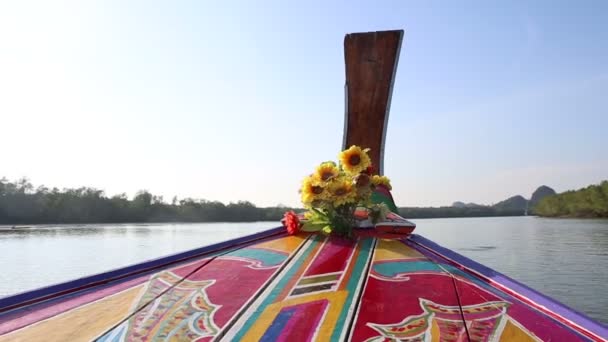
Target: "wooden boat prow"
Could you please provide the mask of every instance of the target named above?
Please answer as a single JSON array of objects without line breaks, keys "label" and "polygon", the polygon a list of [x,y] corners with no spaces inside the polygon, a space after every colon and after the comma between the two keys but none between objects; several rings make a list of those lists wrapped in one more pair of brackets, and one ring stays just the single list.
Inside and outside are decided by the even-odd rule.
[{"label": "wooden boat prow", "polygon": [[[263,232],[56,285],[0,299],[0,341],[233,341],[344,341],[605,341],[608,334],[606,327],[559,303],[501,274],[410,232],[395,234],[375,229],[359,229],[353,239],[305,233],[290,236],[280,227]],[[390,99],[403,31],[391,31],[347,35],[345,40],[347,85],[347,110],[344,146],[364,143],[377,152],[372,158],[381,167]]]}]

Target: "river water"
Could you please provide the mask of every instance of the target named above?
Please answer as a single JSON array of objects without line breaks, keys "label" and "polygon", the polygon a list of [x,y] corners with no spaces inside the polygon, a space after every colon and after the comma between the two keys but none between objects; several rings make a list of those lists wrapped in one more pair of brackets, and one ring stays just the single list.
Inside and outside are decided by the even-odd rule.
[{"label": "river water", "polygon": [[[507,275],[600,321],[608,324],[608,220],[547,219],[532,217],[500,217],[492,218],[418,219],[416,232],[440,244]],[[0,297],[100,272],[253,233],[277,226],[276,222],[248,223],[158,224],[86,225],[38,226],[20,230],[0,230]]]}]

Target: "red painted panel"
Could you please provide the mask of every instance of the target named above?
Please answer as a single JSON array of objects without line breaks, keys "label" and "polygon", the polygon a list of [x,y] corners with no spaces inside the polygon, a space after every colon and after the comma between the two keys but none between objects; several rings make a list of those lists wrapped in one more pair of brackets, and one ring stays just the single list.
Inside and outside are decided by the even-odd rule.
[{"label": "red painted panel", "polygon": [[[205,341],[212,339],[243,309],[270,280],[272,275],[280,271],[289,258],[306,239],[295,237],[287,237],[282,241],[278,241],[277,249],[253,246],[236,250],[220,256],[197,268],[190,265],[158,273],[149,283],[138,301],[137,307],[141,308],[120,325],[104,334],[104,336],[123,336],[126,341],[170,339]],[[182,279],[178,282],[170,281],[175,278]]]},{"label": "red painted panel", "polygon": [[351,254],[354,252],[356,241],[333,236],[329,236],[327,241],[325,241],[319,253],[305,273],[304,276],[308,276],[339,272],[344,270]]},{"label": "red painted panel", "polygon": [[[479,303],[498,302],[505,302],[504,307],[505,314],[502,319],[508,319],[515,324],[520,326],[520,334],[526,334],[539,338],[544,341],[585,341],[587,340],[561,324],[557,323],[550,318],[513,298],[505,294],[500,297],[466,279],[459,277],[455,277],[456,284],[463,307]],[[476,331],[476,327],[474,323],[475,317],[475,312],[465,310],[464,317],[470,325],[469,332],[472,338],[478,338],[483,335],[480,331]]]},{"label": "red painted panel", "polygon": [[220,259],[211,263],[198,272],[192,277],[195,279],[214,279],[216,282],[207,289],[207,294],[211,303],[221,306],[214,315],[214,321],[218,326],[223,327],[229,320],[262,286],[277,269],[253,269],[248,267],[248,263],[241,261]]},{"label": "red painted panel", "polygon": [[[352,336],[352,341],[364,341],[370,338],[388,337],[401,338],[415,338],[423,335],[425,331],[429,329],[432,322],[422,306],[421,298],[447,307],[458,307],[458,302],[452,279],[449,275],[443,273],[429,274],[420,273],[408,275],[408,277],[393,281],[381,280],[372,276],[368,277],[368,281],[361,300],[359,313],[356,319]],[[457,321],[452,324],[439,324],[444,340],[466,341],[466,332],[462,323],[458,321],[460,313],[456,312],[450,319]],[[380,331],[384,330],[385,335]]]}]

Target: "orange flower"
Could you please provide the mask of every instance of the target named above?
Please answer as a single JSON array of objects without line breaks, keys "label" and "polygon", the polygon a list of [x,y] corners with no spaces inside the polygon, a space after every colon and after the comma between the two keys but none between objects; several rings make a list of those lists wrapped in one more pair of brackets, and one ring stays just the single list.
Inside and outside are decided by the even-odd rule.
[{"label": "orange flower", "polygon": [[289,211],[284,214],[283,223],[289,235],[293,235],[299,232],[300,226],[300,222],[298,217],[296,213],[292,211]]}]

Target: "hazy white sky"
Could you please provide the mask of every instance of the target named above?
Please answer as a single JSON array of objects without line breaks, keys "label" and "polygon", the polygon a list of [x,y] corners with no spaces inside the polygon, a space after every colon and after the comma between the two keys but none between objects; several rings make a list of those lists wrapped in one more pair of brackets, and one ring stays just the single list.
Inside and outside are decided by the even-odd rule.
[{"label": "hazy white sky", "polygon": [[0,175],[13,179],[28,177],[34,184],[61,187],[93,186],[112,194],[146,189],[169,200],[173,195],[225,201],[248,200],[262,206],[279,204],[298,205],[298,182],[320,161],[335,159],[342,141],[344,72],[342,42],[345,33],[400,28],[406,30],[393,98],[386,149],[385,172],[393,180],[394,195],[399,205],[448,205],[455,201],[493,203],[518,193],[527,197],[542,183],[561,191],[608,179],[608,97],[607,2],[586,2],[570,8],[567,2],[511,2],[499,5],[428,2],[418,4],[395,1],[327,3],[318,1],[296,4],[279,1],[206,3],[197,1],[157,2],[152,1],[58,2],[5,1],[0,4]]}]

